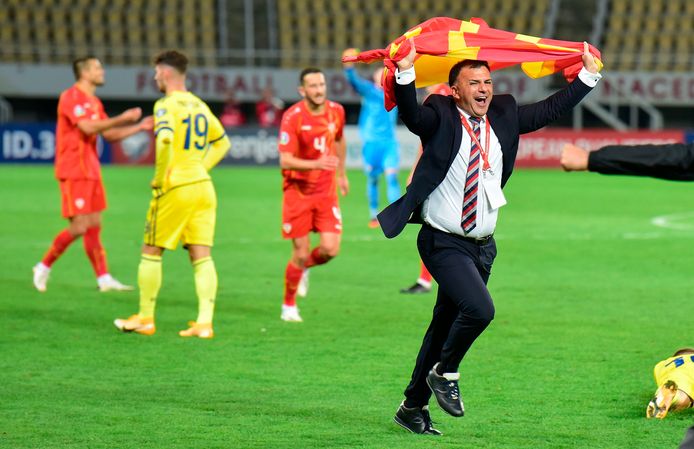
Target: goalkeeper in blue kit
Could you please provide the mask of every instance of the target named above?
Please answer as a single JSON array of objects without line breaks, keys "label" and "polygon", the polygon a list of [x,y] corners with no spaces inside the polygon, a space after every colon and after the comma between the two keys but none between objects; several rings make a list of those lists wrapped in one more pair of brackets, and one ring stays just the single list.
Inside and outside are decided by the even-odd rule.
[{"label": "goalkeeper in blue kit", "polygon": [[[362,150],[367,178],[367,193],[370,217],[369,227],[378,228],[376,217],[379,211],[379,192],[378,185],[381,174],[385,174],[387,187],[386,191],[388,204],[400,198],[400,187],[397,176],[399,164],[398,144],[395,135],[395,129],[397,117],[397,109],[387,112],[384,106],[384,93],[380,83],[380,70],[375,72],[373,82],[359,76],[351,63],[344,63],[345,75],[347,80],[362,98],[361,110],[359,120],[359,131],[363,146]],[[357,55],[356,49],[348,49],[343,52],[343,56]]]}]

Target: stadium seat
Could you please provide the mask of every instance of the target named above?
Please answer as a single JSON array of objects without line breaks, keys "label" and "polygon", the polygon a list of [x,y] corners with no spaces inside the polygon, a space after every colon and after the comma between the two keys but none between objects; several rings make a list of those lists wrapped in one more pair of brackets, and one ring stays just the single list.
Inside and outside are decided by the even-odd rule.
[{"label": "stadium seat", "polygon": [[[1,50],[5,57],[19,46],[29,55],[39,55],[43,62],[66,62],[75,52],[73,46],[87,47],[90,52],[102,53],[107,64],[116,61],[127,64],[148,64],[151,53],[163,48],[185,47],[206,66],[215,62],[218,42],[218,8],[227,5],[230,15],[242,12],[244,6],[229,2],[210,0],[5,0],[0,11],[0,34],[6,47]],[[367,0],[280,0],[275,2],[280,66],[297,68],[309,62],[325,67],[340,68],[339,58],[333,56],[349,45],[365,49],[383,46],[412,26],[434,16],[453,16],[461,18],[482,17],[493,26],[539,36],[543,31],[550,0],[470,0],[462,3],[454,0],[382,0],[378,2]],[[240,49],[239,42],[243,42],[243,31],[229,29],[226,46],[233,42],[231,49]],[[255,9],[256,33],[265,33],[264,10],[259,4]],[[268,42],[265,35],[255,42]],[[229,18],[230,25],[239,21]],[[628,4],[627,0],[614,0]]]}]

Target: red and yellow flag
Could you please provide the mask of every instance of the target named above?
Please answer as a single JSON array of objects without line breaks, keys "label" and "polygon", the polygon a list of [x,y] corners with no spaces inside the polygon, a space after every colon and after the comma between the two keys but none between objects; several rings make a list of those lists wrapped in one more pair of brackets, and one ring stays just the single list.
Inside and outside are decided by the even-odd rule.
[{"label": "red and yellow flag", "polygon": [[[448,81],[448,74],[453,65],[463,59],[487,60],[492,71],[519,64],[525,74],[532,78],[538,78],[562,71],[567,80],[571,81],[576,77],[582,66],[583,43],[548,39],[530,36],[492,28],[482,19],[476,18],[466,21],[443,17],[437,17],[428,20],[412,28],[385,48],[365,51],[355,56],[344,57],[342,62],[359,62],[370,63],[382,60],[385,66],[382,81],[384,88],[386,109],[390,110],[395,107],[394,84],[395,62],[400,60],[408,54],[411,47],[408,39],[413,39],[417,54],[415,58],[416,86],[421,87]],[[589,44],[589,51],[596,57],[598,66],[602,67],[599,50]]]}]

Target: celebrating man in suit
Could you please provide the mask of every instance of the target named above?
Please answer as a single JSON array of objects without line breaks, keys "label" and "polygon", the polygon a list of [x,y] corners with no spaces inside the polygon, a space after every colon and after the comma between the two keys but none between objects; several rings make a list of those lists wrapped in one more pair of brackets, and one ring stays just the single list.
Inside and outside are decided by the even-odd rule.
[{"label": "celebrating man in suit", "polygon": [[493,96],[493,86],[488,63],[484,61],[464,60],[454,65],[449,74],[452,96],[431,95],[422,106],[417,104],[414,80],[415,43],[410,41],[413,50],[397,64],[395,94],[401,118],[409,130],[422,139],[423,153],[406,194],[379,214],[378,218],[385,235],[390,238],[400,234],[407,222],[423,223],[417,240],[420,257],[439,285],[437,300],[430,325],[425,335],[405,397],[394,418],[399,425],[415,433],[441,435],[432,425],[427,405],[433,391],[442,410],[456,417],[463,416],[464,409],[458,386],[458,366],[472,344],[494,318],[494,305],[486,286],[496,252],[493,236],[499,208],[506,203],[502,190],[511,175],[516,157],[520,134],[531,132],[543,127],[573,108],[601,79],[596,62],[584,44],[583,67],[577,79],[562,90],[538,103],[522,106],[510,95]]}]

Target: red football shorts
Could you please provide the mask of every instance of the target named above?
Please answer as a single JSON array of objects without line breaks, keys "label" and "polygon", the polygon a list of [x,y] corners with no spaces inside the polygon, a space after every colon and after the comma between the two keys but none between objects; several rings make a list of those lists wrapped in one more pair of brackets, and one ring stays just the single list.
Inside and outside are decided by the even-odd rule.
[{"label": "red football shorts", "polygon": [[337,195],[329,196],[303,195],[298,189],[289,188],[284,191],[282,217],[282,236],[286,239],[298,238],[308,235],[311,231],[320,233],[327,232],[341,234],[342,230],[342,222]]},{"label": "red football shorts", "polygon": [[102,211],[106,208],[106,201],[104,188],[101,180],[88,180],[84,179],[76,180],[66,179],[68,180],[59,180],[62,200],[62,215],[66,218]]}]

